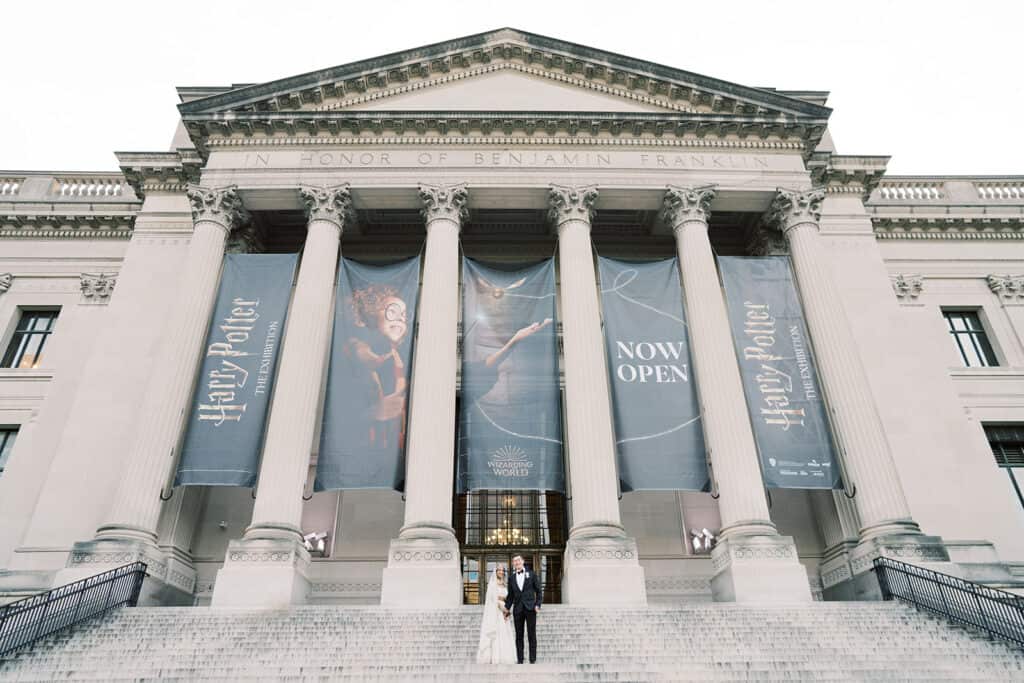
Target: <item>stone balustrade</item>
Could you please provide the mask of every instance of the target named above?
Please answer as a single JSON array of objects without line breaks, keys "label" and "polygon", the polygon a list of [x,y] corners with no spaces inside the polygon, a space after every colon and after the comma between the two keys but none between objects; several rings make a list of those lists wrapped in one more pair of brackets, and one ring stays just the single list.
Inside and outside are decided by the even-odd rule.
[{"label": "stone balustrade", "polygon": [[964,176],[936,176],[930,177],[890,176],[881,180],[868,201],[869,205],[882,206],[929,205],[933,206],[984,205],[997,205],[1002,206],[1015,203],[1024,203],[1024,177]]},{"label": "stone balustrade", "polygon": [[7,197],[17,196],[24,178],[6,177],[0,177],[0,196]]},{"label": "stone balustrade", "polygon": [[139,203],[139,199],[122,174],[117,172],[92,172],[69,174],[33,171],[0,171],[0,201],[18,203],[88,203],[92,204],[105,203]]}]

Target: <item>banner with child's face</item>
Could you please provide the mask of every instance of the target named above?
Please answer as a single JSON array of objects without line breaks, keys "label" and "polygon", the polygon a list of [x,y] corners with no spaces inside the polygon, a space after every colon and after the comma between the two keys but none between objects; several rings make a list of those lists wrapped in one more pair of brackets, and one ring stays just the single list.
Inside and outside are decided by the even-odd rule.
[{"label": "banner with child's face", "polygon": [[208,333],[194,400],[187,418],[186,434],[174,486],[192,485],[253,487],[256,482],[266,420],[297,258],[296,254],[230,254],[225,257],[218,295]]},{"label": "banner with child's face", "polygon": [[416,258],[386,266],[367,265],[341,258],[323,421],[314,490],[378,488],[402,490],[404,486],[406,433],[413,336],[419,282],[420,258]]},{"label": "banner with child's face", "polygon": [[528,268],[511,270],[489,267],[468,259],[463,259],[463,323],[462,384],[457,452],[457,488],[459,492],[487,489],[526,489],[564,492],[565,480],[562,450],[562,431],[555,307],[556,302],[554,264],[552,258]]}]

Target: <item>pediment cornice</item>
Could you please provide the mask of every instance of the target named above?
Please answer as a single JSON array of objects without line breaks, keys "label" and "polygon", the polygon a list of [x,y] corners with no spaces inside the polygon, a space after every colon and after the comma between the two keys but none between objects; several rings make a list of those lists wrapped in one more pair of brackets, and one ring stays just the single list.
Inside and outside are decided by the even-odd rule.
[{"label": "pediment cornice", "polygon": [[338,111],[346,107],[496,71],[510,69],[673,111],[751,116],[802,117],[828,119],[830,108],[769,89],[748,87],[670,67],[514,29],[501,29],[256,85],[245,86],[183,103],[178,107],[186,121],[195,114],[257,112]]},{"label": "pediment cornice", "polygon": [[218,114],[193,115],[184,124],[204,155],[212,148],[229,146],[405,144],[457,145],[518,144],[592,146],[672,146],[702,148],[745,148],[806,153],[816,147],[826,128],[827,120],[803,118],[787,121],[772,117],[688,113],[482,112],[451,111],[437,112],[383,112],[326,111],[320,112],[245,112],[226,117]]}]

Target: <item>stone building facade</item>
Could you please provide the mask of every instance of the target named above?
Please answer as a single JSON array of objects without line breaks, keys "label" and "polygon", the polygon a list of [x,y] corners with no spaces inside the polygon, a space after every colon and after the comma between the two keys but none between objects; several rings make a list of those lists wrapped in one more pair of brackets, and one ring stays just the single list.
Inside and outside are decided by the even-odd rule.
[{"label": "stone building facade", "polygon": [[[121,173],[0,172],[0,428],[0,593],[8,600],[139,558],[148,563],[147,601],[172,604],[279,605],[303,603],[452,605],[474,600],[487,567],[519,551],[544,570],[552,598],[575,604],[842,599],[873,596],[872,558],[887,555],[1000,586],[1019,586],[1024,569],[1024,177],[890,177],[886,157],[838,154],[829,138],[827,93],[752,88],[512,29],[504,29],[270,82],[243,86],[179,88],[181,122],[168,151],[117,153]],[[467,512],[481,501],[455,495],[452,486],[458,373],[460,252],[487,261],[524,264],[557,253],[568,498],[520,494],[547,544],[466,544]],[[618,492],[593,250],[605,255],[640,260],[678,255],[715,492]],[[346,256],[380,262],[424,252],[404,494],[373,490],[312,493],[338,250]],[[257,489],[169,487],[225,251],[301,252]],[[790,255],[848,481],[842,492],[763,488],[714,255]],[[302,536],[326,532],[326,546],[311,553]],[[710,550],[693,537],[706,528],[718,541]]]}]

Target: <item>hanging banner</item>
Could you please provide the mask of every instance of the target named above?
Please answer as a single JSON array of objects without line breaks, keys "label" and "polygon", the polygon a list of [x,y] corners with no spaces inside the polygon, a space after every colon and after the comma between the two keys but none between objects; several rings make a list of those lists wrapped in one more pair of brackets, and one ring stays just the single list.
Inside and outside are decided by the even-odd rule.
[{"label": "hanging banner", "polygon": [[764,257],[719,257],[731,327],[752,425],[761,460],[765,483],[768,487],[814,489],[840,488],[840,474],[832,442],[829,424],[801,306],[797,295],[788,256]]},{"label": "hanging banner", "polygon": [[622,491],[647,490],[708,490],[709,482],[699,404],[694,381],[677,259],[640,263],[619,261],[599,256],[599,264],[605,337],[616,439],[620,483]]},{"label": "hanging banner", "polygon": [[204,356],[193,403],[187,421],[187,432],[177,470],[175,486],[195,485],[252,487],[256,483],[260,453],[279,352],[297,259],[296,254],[229,254],[225,256],[218,296],[207,337]]},{"label": "hanging banner", "polygon": [[459,422],[457,470],[457,486],[459,493],[483,489],[523,489],[565,492],[555,306],[555,282],[553,258],[531,267],[512,271],[489,267],[463,258],[463,336],[462,387]]},{"label": "hanging banner", "polygon": [[420,258],[416,257],[393,265],[375,266],[341,258],[321,439],[314,487],[315,491],[342,489],[388,489],[403,490],[405,471],[404,453],[412,353],[412,341],[419,284]]}]

